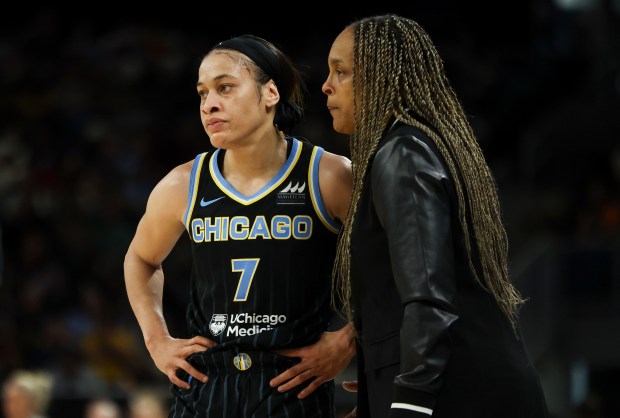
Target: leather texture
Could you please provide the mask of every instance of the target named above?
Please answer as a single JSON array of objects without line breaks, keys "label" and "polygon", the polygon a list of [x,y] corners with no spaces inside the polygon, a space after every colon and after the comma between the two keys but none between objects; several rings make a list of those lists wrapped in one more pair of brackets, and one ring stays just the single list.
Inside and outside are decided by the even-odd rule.
[{"label": "leather texture", "polygon": [[[433,417],[545,417],[547,412],[538,376],[528,357],[523,341],[488,292],[478,284],[470,270],[458,215],[458,201],[453,181],[445,162],[429,137],[417,128],[397,123],[382,140],[368,170],[364,188],[355,217],[352,234],[352,289],[361,360],[365,381],[372,382],[373,376],[380,369],[398,364],[398,372],[394,377],[391,397],[394,402],[433,410]],[[389,409],[389,405],[373,406],[373,392],[363,398],[370,405],[358,405],[358,418],[371,415],[365,411],[385,410],[380,416],[428,416],[428,414],[405,409]]]}]

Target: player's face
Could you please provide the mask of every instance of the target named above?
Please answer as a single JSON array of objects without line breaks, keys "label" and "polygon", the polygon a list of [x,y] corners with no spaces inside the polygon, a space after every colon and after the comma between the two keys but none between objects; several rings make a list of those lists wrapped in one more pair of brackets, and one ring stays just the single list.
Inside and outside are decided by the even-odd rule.
[{"label": "player's face", "polygon": [[333,127],[336,132],[350,135],[354,133],[353,90],[353,55],[354,33],[352,28],[347,28],[336,38],[332,45],[328,58],[329,73],[327,78],[322,87],[322,91],[327,95],[327,106],[333,119]]},{"label": "player's face", "polygon": [[220,51],[216,50],[207,55],[200,65],[198,75],[197,91],[200,97],[200,114],[203,126],[214,147],[229,149],[242,144],[250,142],[259,132],[265,132],[265,128],[273,126],[273,109],[279,98],[275,86],[272,81],[260,87],[252,76],[243,55],[234,51]]}]

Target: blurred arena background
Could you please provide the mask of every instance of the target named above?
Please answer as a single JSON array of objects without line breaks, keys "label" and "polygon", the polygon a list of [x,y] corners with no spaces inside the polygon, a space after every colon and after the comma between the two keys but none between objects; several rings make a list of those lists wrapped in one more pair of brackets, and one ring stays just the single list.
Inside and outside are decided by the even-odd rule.
[{"label": "blurred arena background", "polygon": [[[267,38],[288,53],[305,74],[309,90],[305,122],[294,132],[333,152],[347,154],[346,138],[334,133],[320,88],[327,71],[326,58],[333,38],[353,19],[391,11],[417,20],[434,39],[496,177],[511,245],[511,275],[528,300],[521,313],[526,342],[540,374],[553,418],[617,417],[620,409],[620,63],[620,0],[528,0],[508,2],[417,1],[396,6],[382,5],[338,10],[334,4],[278,6],[267,4],[255,10],[208,4],[133,12],[112,8],[74,9],[72,17],[51,8],[37,8],[18,14],[3,13],[0,19],[0,307],[0,384],[16,370],[45,371],[52,379],[48,418],[84,418],[89,401],[111,398],[128,418],[134,396],[147,390],[165,402],[169,396],[167,380],[152,363],[125,295],[122,260],[152,187],[169,170],[210,146],[200,123],[195,85],[199,61],[211,45],[232,36],[249,33]],[[184,319],[190,256],[187,240],[182,240],[164,265],[167,279],[164,307],[173,336],[186,335]],[[339,413],[350,410],[355,397],[337,389]]]}]

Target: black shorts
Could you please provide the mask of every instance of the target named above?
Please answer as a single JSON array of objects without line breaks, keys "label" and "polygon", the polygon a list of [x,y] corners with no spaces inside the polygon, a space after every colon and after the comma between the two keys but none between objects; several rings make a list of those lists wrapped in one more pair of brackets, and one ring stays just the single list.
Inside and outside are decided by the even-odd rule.
[{"label": "black shorts", "polygon": [[303,384],[284,393],[280,393],[269,385],[270,380],[298,362],[298,360],[263,351],[243,351],[238,354],[234,351],[209,352],[194,354],[187,360],[196,368],[210,377],[207,383],[200,382],[183,371],[178,376],[190,383],[190,389],[186,390],[172,384],[173,399],[169,418],[187,418],[191,417],[212,418],[331,418],[335,418],[334,389],[334,381],[324,383],[305,399],[299,400],[296,395],[307,385]]}]

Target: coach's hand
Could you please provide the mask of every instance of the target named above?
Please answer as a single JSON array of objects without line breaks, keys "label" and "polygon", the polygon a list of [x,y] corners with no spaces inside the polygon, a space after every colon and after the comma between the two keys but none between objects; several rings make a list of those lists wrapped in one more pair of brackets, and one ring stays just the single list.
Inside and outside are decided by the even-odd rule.
[{"label": "coach's hand", "polygon": [[301,358],[300,362],[274,378],[270,382],[271,387],[278,387],[278,392],[285,392],[309,380],[314,379],[298,394],[298,398],[303,399],[312,393],[322,384],[333,379],[348,365],[355,354],[354,330],[352,324],[348,324],[338,331],[322,333],[320,340],[309,346],[293,349],[276,350],[276,353],[284,356]]},{"label": "coach's hand", "polygon": [[177,339],[170,336],[166,336],[151,341],[147,343],[147,347],[155,364],[161,372],[165,374],[173,384],[183,389],[190,389],[189,383],[182,380],[177,376],[177,371],[183,370],[196,379],[204,383],[208,381],[208,377],[193,367],[186,359],[191,355],[195,353],[205,351],[215,345],[215,342],[207,338],[201,336],[197,336],[190,339]]}]

